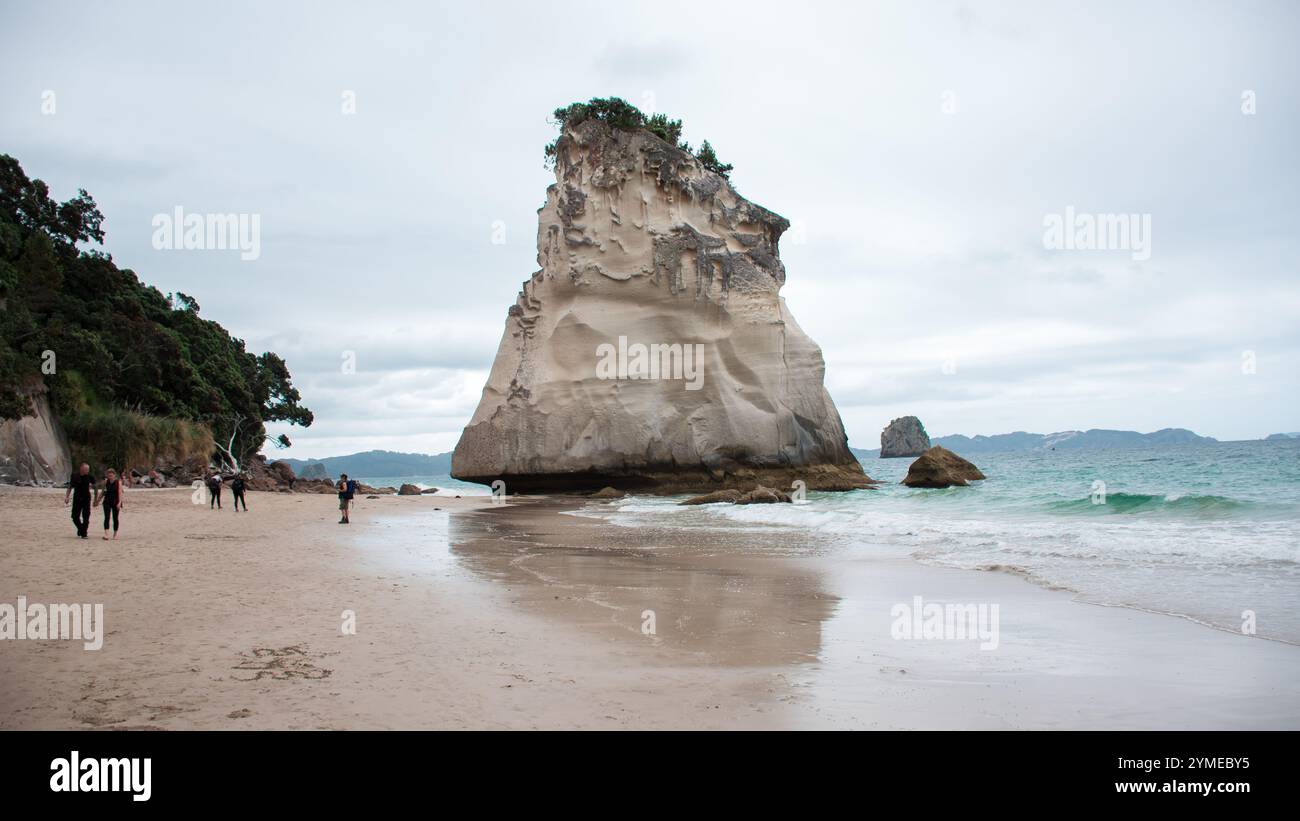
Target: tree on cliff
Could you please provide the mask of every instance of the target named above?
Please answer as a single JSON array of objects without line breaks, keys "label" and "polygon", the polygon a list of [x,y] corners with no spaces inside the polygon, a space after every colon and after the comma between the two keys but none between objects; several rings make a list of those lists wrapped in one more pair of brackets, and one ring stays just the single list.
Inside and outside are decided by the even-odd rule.
[{"label": "tree on cliff", "polygon": [[[721,163],[709,142],[705,140],[698,152],[694,152],[689,143],[681,139],[683,125],[681,120],[673,120],[662,114],[655,114],[648,117],[635,106],[618,97],[594,98],[585,103],[578,102],[556,109],[552,116],[560,129],[594,119],[625,131],[644,129],[678,149],[694,154],[704,168],[727,179],[733,169],[733,165]],[[557,139],[546,146],[544,153],[547,168],[553,165],[558,147]]]},{"label": "tree on cliff", "polygon": [[[186,420],[207,426],[215,440],[237,455],[255,452],[266,439],[264,422],[285,421],[307,427],[314,419],[292,382],[285,361],[274,353],[254,354],[216,322],[200,317],[198,303],[184,293],[170,297],[140,282],[132,270],[118,268],[110,256],[96,250],[81,250],[78,243],[103,243],[103,216],[86,190],[62,204],[51,199],[45,182],[28,178],[15,158],[0,154],[0,418],[15,418],[31,412],[26,390],[43,377],[56,413],[68,423],[70,437],[95,438],[97,418],[129,411],[150,416]],[[55,367],[43,368],[53,351]]]}]

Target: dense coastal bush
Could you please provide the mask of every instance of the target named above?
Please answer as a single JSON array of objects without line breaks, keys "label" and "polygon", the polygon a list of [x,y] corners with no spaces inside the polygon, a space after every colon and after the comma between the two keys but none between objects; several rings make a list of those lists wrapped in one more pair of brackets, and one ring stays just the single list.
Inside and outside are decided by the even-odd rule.
[{"label": "dense coastal bush", "polygon": [[[81,250],[78,243],[103,243],[103,216],[86,190],[62,204],[50,199],[46,183],[28,178],[15,158],[0,154],[0,418],[15,418],[31,412],[27,392],[43,380],[54,410],[67,427],[73,451],[125,457],[125,447],[152,453],[165,443],[183,452],[214,444],[228,462],[255,454],[265,440],[264,422],[281,420],[305,426],[312,422],[312,412],[302,405],[284,360],[274,353],[252,354],[217,322],[201,318],[197,301],[184,294],[167,295],[140,282],[132,270],[118,268],[110,256],[96,250]],[[141,437],[139,445],[125,444],[116,437]]]},{"label": "dense coastal bush", "polygon": [[[733,165],[720,163],[710,142],[705,140],[698,152],[693,151],[689,143],[681,140],[682,121],[669,119],[665,114],[655,114],[648,117],[635,106],[618,97],[594,98],[585,103],[577,102],[553,111],[553,117],[562,132],[566,126],[575,126],[588,120],[595,119],[616,128],[627,131],[645,129],[671,145],[695,155],[705,169],[727,178],[733,169]],[[553,164],[558,146],[558,140],[550,143],[545,147],[544,155],[548,168]]]},{"label": "dense coastal bush", "polygon": [[115,407],[76,411],[62,416],[61,421],[69,437],[73,465],[86,462],[98,469],[110,466],[152,466],[159,457],[171,464],[183,464],[197,458],[206,463],[216,449],[212,434],[205,424],[175,417],[159,417]]}]

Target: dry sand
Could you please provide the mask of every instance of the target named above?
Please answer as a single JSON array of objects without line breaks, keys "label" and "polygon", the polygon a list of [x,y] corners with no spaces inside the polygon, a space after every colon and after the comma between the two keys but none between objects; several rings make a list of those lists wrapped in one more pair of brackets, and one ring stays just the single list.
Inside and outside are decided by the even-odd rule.
[{"label": "dry sand", "polygon": [[[89,651],[74,641],[0,640],[0,728],[382,728],[1237,728],[1300,727],[1300,647],[1222,633],[1167,616],[1085,605],[1004,574],[939,569],[899,560],[845,562],[820,549],[756,549],[727,535],[699,544],[669,530],[619,528],[561,513],[577,503],[555,500],[493,506],[486,497],[385,497],[360,501],[351,526],[338,525],[332,495],[249,493],[249,514],[192,505],[189,490],[130,492],[118,541],[101,542],[95,515],[89,540],[77,540],[60,492],[4,487],[0,489],[0,602],[103,603],[107,633],[102,650]],[[990,652],[961,641],[895,641],[889,637],[889,607],[916,594],[957,601],[996,601],[1001,605],[1001,645]],[[342,630],[346,610],[355,612],[355,636]],[[655,634],[645,634],[646,611],[654,611]]]}]

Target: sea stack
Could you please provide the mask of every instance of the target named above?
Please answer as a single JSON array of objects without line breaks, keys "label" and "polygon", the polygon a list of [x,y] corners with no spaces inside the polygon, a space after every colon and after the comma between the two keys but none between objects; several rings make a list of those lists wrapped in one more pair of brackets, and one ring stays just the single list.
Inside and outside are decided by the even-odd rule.
[{"label": "sea stack", "polygon": [[930,439],[919,419],[915,416],[905,416],[894,420],[882,431],[881,440],[880,458],[907,457],[918,457],[931,447]]},{"label": "sea stack", "polygon": [[872,484],[850,452],[839,413],[822,383],[825,369],[820,348],[799,328],[779,293],[786,276],[777,244],[789,221],[739,196],[725,177],[710,170],[694,154],[641,128],[621,128],[597,118],[566,124],[554,148],[556,181],[539,213],[537,271],[528,279],[508,312],[505,330],[480,403],[453,453],[452,476],[485,484],[501,478],[510,492],[557,492],[605,488],[666,493],[790,486],[800,479],[808,489],[845,490]]}]

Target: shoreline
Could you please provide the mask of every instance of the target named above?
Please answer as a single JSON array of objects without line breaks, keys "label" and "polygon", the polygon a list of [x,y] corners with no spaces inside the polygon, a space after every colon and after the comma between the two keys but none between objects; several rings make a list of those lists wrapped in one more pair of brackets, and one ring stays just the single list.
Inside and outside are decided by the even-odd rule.
[{"label": "shoreline", "polygon": [[[714,636],[717,664],[738,652],[753,661],[756,651],[743,632],[724,627],[739,622],[760,626],[762,635],[803,633],[810,645],[797,649],[802,662],[774,668],[800,697],[789,718],[798,727],[969,729],[1054,728],[1093,729],[1300,728],[1300,654],[1293,645],[1212,629],[1185,618],[1128,607],[1089,606],[1072,591],[1045,587],[1011,573],[986,573],[928,563],[894,554],[847,558],[819,545],[798,556],[777,546],[756,551],[724,533],[698,534],[712,541],[681,555],[685,534],[665,528],[618,528],[596,519],[560,515],[556,510],[582,508],[588,500],[555,500],[533,509],[519,508],[502,514],[519,520],[527,541],[546,546],[532,557],[552,570],[565,568],[568,560],[548,561],[547,552],[599,541],[599,553],[619,559],[655,555],[658,575],[672,570],[674,564],[693,568],[697,575],[741,572],[758,595],[737,603],[710,603],[705,611],[725,626]],[[963,641],[898,641],[890,634],[890,609],[915,595],[944,602],[998,603],[1002,608],[1002,648],[988,654]],[[566,580],[606,601],[622,596],[623,628],[630,631],[639,600],[653,599],[653,585],[639,590],[634,577],[619,573],[613,586],[602,590],[589,573],[571,573]],[[796,591],[805,598],[804,609],[762,601],[772,593],[787,601]],[[808,607],[818,601],[829,605],[810,628]],[[773,641],[757,652],[759,662],[771,663]],[[762,587],[773,575],[786,583],[774,589]],[[708,589],[698,578],[690,587]],[[765,538],[748,533],[741,541]]]},{"label": "shoreline", "polygon": [[[814,544],[744,545],[729,533],[687,538],[666,528],[620,528],[560,512],[587,504],[585,499],[535,498],[494,506],[489,497],[409,496],[362,500],[349,527],[335,525],[332,499],[316,495],[249,492],[250,514],[194,508],[188,488],[129,495],[119,541],[76,540],[59,490],[0,488],[0,520],[7,535],[0,557],[0,601],[103,602],[107,629],[103,650],[86,651],[72,641],[0,641],[0,728],[312,729],[743,728],[1300,728],[1300,652],[1291,644],[1250,640],[1167,615],[1087,604],[1009,574],[974,572],[894,558],[845,558]],[[964,641],[899,641],[889,637],[890,608],[918,594],[929,600],[1000,603],[1003,635],[995,652]],[[356,635],[343,635],[340,618],[350,609],[355,616]],[[645,611],[653,611],[655,632],[645,634]]]}]

